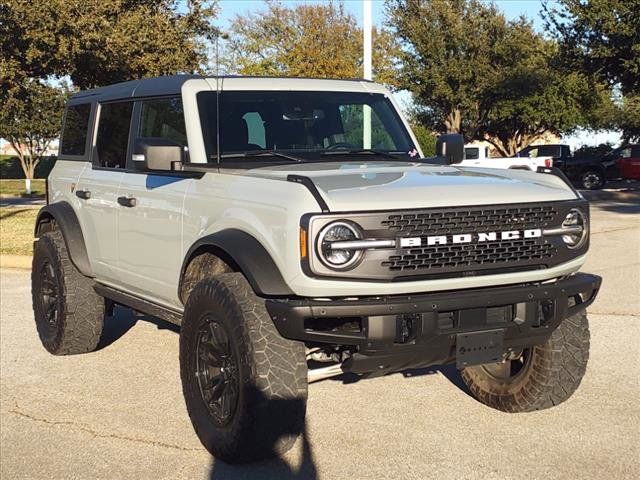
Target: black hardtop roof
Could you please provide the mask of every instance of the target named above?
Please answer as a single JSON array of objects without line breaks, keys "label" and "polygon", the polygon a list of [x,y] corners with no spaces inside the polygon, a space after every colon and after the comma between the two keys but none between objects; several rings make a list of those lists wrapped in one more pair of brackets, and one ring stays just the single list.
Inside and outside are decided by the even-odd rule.
[{"label": "black hardtop roof", "polygon": [[[212,77],[192,74],[180,74],[176,75],[164,76],[133,80],[82,91],[76,93],[69,99],[68,103],[81,103],[96,100],[102,102],[119,99],[167,95],[176,95],[180,93],[182,85],[188,80],[202,78],[216,78]],[[232,75],[228,76],[221,76],[217,78],[262,78],[268,79],[281,78],[303,78],[301,77],[269,77],[235,76]],[[370,82],[369,80],[357,79],[325,79],[328,80],[336,80]]]}]

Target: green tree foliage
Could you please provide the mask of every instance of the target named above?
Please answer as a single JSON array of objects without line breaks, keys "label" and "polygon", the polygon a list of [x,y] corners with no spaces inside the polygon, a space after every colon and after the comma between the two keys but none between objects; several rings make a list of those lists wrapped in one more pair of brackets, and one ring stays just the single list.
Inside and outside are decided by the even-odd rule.
[{"label": "green tree foliage", "polygon": [[190,11],[179,12],[177,0],[107,0],[82,2],[75,0],[5,0],[0,6],[0,46],[3,87],[24,83],[30,78],[69,77],[75,87],[84,89],[142,77],[200,70],[206,58],[205,46],[202,40],[216,32],[211,22],[216,10],[216,3],[197,0],[190,0]]},{"label": "green tree foliage", "polygon": [[585,145],[574,151],[574,156],[580,158],[589,158],[600,159],[612,152],[613,148],[612,144],[606,143],[602,143],[597,146],[593,146]]},{"label": "green tree foliage", "polygon": [[417,107],[422,107],[420,114],[421,121],[438,131],[461,132],[463,120],[468,124],[479,123],[483,114],[479,102],[483,93],[493,84],[498,73],[495,69],[508,61],[499,47],[507,32],[507,21],[494,5],[474,0],[390,0],[386,6],[390,22],[404,46],[401,56],[402,66],[399,85],[412,93]]},{"label": "green tree foliage", "polygon": [[[36,80],[31,80],[22,86],[18,94],[8,94],[0,106],[0,138],[6,139],[16,151],[26,179],[30,180],[34,178],[35,170],[51,141],[57,137],[60,129],[62,112],[68,91],[64,88],[51,86]],[[29,193],[29,182],[27,182],[27,193]]]},{"label": "green tree foliage", "polygon": [[[363,74],[362,46],[363,34],[354,17],[346,11],[342,2],[331,1],[321,4],[303,4],[289,5],[276,1],[265,1],[264,11],[235,16],[230,28],[230,38],[225,48],[225,66],[228,71],[245,75],[259,75],[334,78],[361,78]],[[387,30],[373,29],[373,58],[374,78],[380,82],[390,84],[394,82],[395,54],[398,50],[393,37]]]},{"label": "green tree foliage", "polygon": [[610,127],[622,130],[625,139],[640,141],[640,0],[560,0],[552,4],[546,3],[542,5],[547,28],[559,40],[563,59],[567,67],[595,77],[607,82],[619,98],[615,105],[611,105],[601,112]]},{"label": "green tree foliage", "polygon": [[469,140],[488,140],[501,155],[513,155],[548,132],[561,133],[589,123],[594,118],[592,112],[608,99],[588,76],[565,70],[559,61],[557,45],[535,32],[530,22],[523,18],[508,22],[494,5],[476,0],[390,0],[388,7],[391,25],[403,41],[402,64],[400,86],[412,92],[421,122],[436,131],[461,132]]},{"label": "green tree foliage", "polygon": [[430,157],[435,156],[436,152],[436,146],[437,136],[433,132],[423,125],[419,123],[412,123],[412,130],[420,146],[425,157]]}]

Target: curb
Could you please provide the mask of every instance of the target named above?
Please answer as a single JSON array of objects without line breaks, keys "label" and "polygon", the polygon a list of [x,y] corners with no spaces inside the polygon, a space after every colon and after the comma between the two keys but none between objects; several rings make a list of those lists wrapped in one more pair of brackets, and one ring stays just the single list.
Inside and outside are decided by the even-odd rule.
[{"label": "curb", "polygon": [[21,269],[26,270],[30,270],[32,265],[32,256],[22,255],[0,254],[0,268]]}]

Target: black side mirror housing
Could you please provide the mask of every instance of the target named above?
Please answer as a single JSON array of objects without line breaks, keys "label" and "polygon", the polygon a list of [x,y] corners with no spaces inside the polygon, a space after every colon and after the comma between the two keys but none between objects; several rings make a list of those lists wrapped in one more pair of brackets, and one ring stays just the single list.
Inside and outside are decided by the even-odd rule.
[{"label": "black side mirror housing", "polygon": [[444,134],[439,136],[436,142],[436,156],[445,158],[447,164],[454,164],[462,162],[464,159],[464,137],[460,134]]},{"label": "black side mirror housing", "polygon": [[168,171],[179,170],[184,158],[184,147],[177,143],[164,138],[147,137],[145,138],[138,138],[134,143],[132,158],[135,170],[164,171]]}]

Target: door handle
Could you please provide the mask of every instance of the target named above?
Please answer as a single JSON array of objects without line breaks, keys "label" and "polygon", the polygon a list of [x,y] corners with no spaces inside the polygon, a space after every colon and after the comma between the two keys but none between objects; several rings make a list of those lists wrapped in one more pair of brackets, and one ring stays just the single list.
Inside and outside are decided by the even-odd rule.
[{"label": "door handle", "polygon": [[91,196],[91,192],[87,190],[75,190],[77,191],[75,193],[77,197],[84,200],[88,200]]},{"label": "door handle", "polygon": [[137,203],[137,202],[136,198],[122,196],[117,198],[117,203],[125,207],[135,207]]}]

